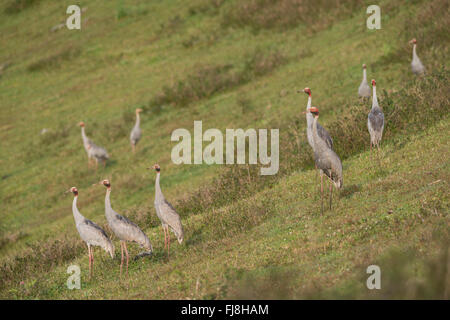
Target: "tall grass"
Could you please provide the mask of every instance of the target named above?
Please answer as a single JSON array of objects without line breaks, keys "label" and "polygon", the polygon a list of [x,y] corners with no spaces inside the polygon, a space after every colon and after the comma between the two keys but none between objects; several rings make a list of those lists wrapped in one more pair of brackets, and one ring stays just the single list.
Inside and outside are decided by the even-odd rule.
[{"label": "tall grass", "polygon": [[8,261],[3,262],[0,266],[0,291],[7,287],[19,285],[19,281],[25,279],[39,279],[58,265],[72,260],[82,252],[83,248],[80,241],[69,237],[58,239],[46,242],[30,244],[27,252]]}]

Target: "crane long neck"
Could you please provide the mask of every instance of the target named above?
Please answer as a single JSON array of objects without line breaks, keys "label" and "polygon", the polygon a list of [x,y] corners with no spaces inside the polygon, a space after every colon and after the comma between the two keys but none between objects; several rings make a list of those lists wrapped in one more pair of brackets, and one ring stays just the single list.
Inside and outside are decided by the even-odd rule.
[{"label": "crane long neck", "polygon": [[111,188],[107,188],[105,199],[105,214],[107,217],[111,214],[112,210],[110,199]]},{"label": "crane long neck", "polygon": [[317,125],[318,117],[314,117],[312,128],[313,130],[313,138],[314,144],[317,144],[318,138]]},{"label": "crane long neck", "polygon": [[76,225],[77,225],[85,219],[79,211],[77,207],[77,200],[78,196],[75,196],[73,200],[72,209],[74,218]]},{"label": "crane long neck", "polygon": [[363,72],[363,81],[367,82],[367,79],[366,70],[364,67]]},{"label": "crane long neck", "polygon": [[155,200],[160,200],[164,199],[164,197],[161,190],[160,185],[160,172],[157,172],[156,176],[155,185]]},{"label": "crane long neck", "polygon": [[416,48],[416,44],[413,44],[413,54],[412,57],[414,61],[417,57]]},{"label": "crane long neck", "polygon": [[136,120],[135,127],[139,127],[140,123],[140,117],[139,112],[136,112]]},{"label": "crane long neck", "polygon": [[311,94],[309,94],[307,105],[306,111],[307,110],[308,112],[310,107],[311,109],[312,97],[311,99]]},{"label": "crane long neck", "polygon": [[376,107],[378,107],[378,103],[376,91],[376,87],[377,86],[373,85],[373,94],[372,109]]},{"label": "crane long neck", "polygon": [[88,138],[87,137],[85,133],[85,128],[83,127],[81,127],[81,133],[83,141],[87,141]]}]

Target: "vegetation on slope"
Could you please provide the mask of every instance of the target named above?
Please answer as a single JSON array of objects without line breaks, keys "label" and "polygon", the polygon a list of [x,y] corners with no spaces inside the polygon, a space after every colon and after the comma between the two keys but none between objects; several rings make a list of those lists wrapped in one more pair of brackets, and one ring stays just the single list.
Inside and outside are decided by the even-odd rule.
[{"label": "vegetation on slope", "polygon": [[[0,7],[5,19],[0,20],[1,35],[0,65],[9,64],[0,77],[0,135],[2,139],[0,197],[4,211],[0,224],[1,298],[185,298],[266,297],[282,298],[335,297],[428,297],[447,298],[442,287],[423,283],[437,283],[447,273],[434,262],[446,260],[448,232],[448,142],[449,71],[444,67],[448,61],[448,2],[443,0],[382,2],[383,30],[370,32],[365,29],[365,3],[359,0],[331,9],[332,16],[321,5],[304,15],[291,7],[310,8],[312,1],[284,1],[275,11],[271,1],[254,0],[247,7],[236,1],[198,1],[186,9],[179,0],[143,6],[135,1],[80,3],[87,6],[82,32],[50,31],[64,16],[66,4],[15,0]],[[75,292],[65,289],[67,265],[80,264],[85,278],[87,266],[86,250],[76,232],[70,210],[71,199],[62,193],[74,184],[80,189],[80,210],[107,229],[103,213],[103,189],[90,186],[104,177],[114,181],[113,207],[142,226],[156,247],[155,257],[131,263],[129,281],[117,282],[118,262],[97,251],[96,277]],[[200,118],[206,127],[256,127],[281,128],[281,168],[277,176],[261,177],[257,166],[208,167],[204,166],[174,166],[170,161],[170,134],[174,128],[189,127]],[[308,85],[313,91],[313,103],[321,107],[321,122],[330,130],[344,164],[344,187],[334,210],[319,217],[317,183],[304,132],[305,97],[294,92]],[[163,166],[163,190],[182,215],[187,234],[185,246],[173,246],[174,254],[168,262],[161,247],[162,234],[153,207],[153,175],[144,169],[157,161]],[[368,139],[366,119],[369,106],[355,97],[363,62],[369,65],[369,77],[376,77],[387,122],[382,152],[373,156],[365,151]],[[88,136],[109,149],[112,159],[104,171],[89,171],[76,122],[86,120]],[[365,266],[377,262],[386,267],[389,291],[369,295],[361,286]],[[135,157],[130,156],[127,136],[134,122],[133,109],[144,106],[144,138]],[[426,77],[415,79],[409,69],[410,49],[405,42],[415,36],[419,41],[419,53],[428,70]],[[403,258],[389,258],[399,251],[414,255],[412,266],[405,268]],[[402,279],[416,278],[418,282],[406,287]],[[38,134],[44,127],[49,129],[45,135]]]}]

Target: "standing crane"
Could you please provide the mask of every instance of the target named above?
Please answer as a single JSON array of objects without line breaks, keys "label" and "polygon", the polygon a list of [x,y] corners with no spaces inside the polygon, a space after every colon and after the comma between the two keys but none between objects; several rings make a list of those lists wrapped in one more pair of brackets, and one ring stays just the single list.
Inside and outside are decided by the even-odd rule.
[{"label": "standing crane", "polygon": [[68,192],[72,192],[74,196],[72,207],[73,214],[77,230],[81,237],[83,241],[87,243],[89,258],[89,278],[91,278],[92,270],[94,266],[94,257],[93,250],[92,246],[101,246],[104,250],[110,254],[111,258],[114,258],[114,246],[113,244],[103,229],[96,224],[90,220],[86,219],[80,212],[77,207],[78,191],[76,187],[72,187]]},{"label": "standing crane", "polygon": [[412,72],[417,75],[420,75],[424,73],[425,72],[425,68],[423,65],[416,52],[417,41],[415,38],[409,41],[410,44],[413,44],[413,46],[412,60],[411,64]]},{"label": "standing crane", "polygon": [[136,121],[135,125],[132,130],[130,136],[130,140],[132,148],[133,153],[135,153],[136,146],[140,139],[141,139],[141,135],[142,133],[140,127],[140,117],[139,113],[143,111],[141,108],[137,108],[135,112],[136,112]]},{"label": "standing crane", "polygon": [[80,122],[79,125],[81,127],[81,131],[83,142],[84,147],[88,155],[88,166],[90,166],[91,159],[94,159],[96,162],[96,169],[97,169],[99,161],[103,162],[103,166],[105,167],[106,166],[106,162],[109,158],[107,151],[102,147],[98,146],[90,139],[86,136],[85,131],[85,126],[84,122]]},{"label": "standing crane", "polygon": [[315,107],[311,107],[309,111],[313,116],[314,114],[313,131],[314,155],[316,167],[320,170],[321,182],[321,212],[323,215],[323,173],[330,179],[330,211],[332,204],[332,189],[333,183],[337,189],[342,188],[343,184],[343,176],[342,163],[338,155],[331,149],[328,146],[318,135],[318,128],[317,124],[319,115],[319,110]]},{"label": "standing crane", "polygon": [[[302,91],[309,95],[308,96],[308,101],[306,109],[307,131],[307,136],[308,142],[314,152],[313,131],[312,127],[314,119],[310,112],[309,113],[311,106],[312,99],[311,97],[312,93],[310,89],[311,88],[306,88]],[[324,128],[318,123],[317,125],[319,137],[323,140],[330,149],[333,149],[333,141],[330,135],[325,128]]]},{"label": "standing crane", "polygon": [[155,192],[155,199],[154,203],[157,215],[161,222],[164,233],[165,248],[167,247],[169,257],[170,245],[170,237],[169,226],[176,236],[179,243],[181,244],[184,238],[183,226],[182,226],[180,217],[173,207],[165,198],[161,190],[160,185],[160,166],[156,164],[151,168],[156,171]]},{"label": "standing crane", "polygon": [[124,250],[126,254],[126,274],[128,277],[128,267],[129,257],[127,249],[126,242],[129,241],[137,243],[140,247],[145,249],[146,251],[138,255],[140,256],[151,255],[153,251],[153,249],[149,239],[141,229],[127,218],[119,214],[112,209],[110,200],[111,186],[109,180],[104,180],[101,182],[107,189],[105,199],[105,215],[109,226],[115,235],[119,238],[121,246],[121,256],[120,275],[122,275],[122,271],[124,256]]},{"label": "standing crane", "polygon": [[371,90],[369,84],[368,86],[366,71],[366,64],[364,64],[362,65],[363,69],[363,78],[358,90],[358,95],[363,98],[370,98],[371,94]]},{"label": "standing crane", "polygon": [[378,103],[376,91],[376,81],[372,80],[373,91],[372,106],[371,110],[368,115],[368,121],[367,123],[370,136],[370,148],[372,151],[372,146],[377,146],[378,150],[381,141],[384,128],[384,115]]}]

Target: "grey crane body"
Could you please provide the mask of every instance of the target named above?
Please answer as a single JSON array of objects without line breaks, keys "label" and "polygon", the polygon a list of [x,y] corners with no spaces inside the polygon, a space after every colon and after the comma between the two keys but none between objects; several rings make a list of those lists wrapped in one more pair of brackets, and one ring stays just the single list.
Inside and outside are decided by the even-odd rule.
[{"label": "grey crane body", "polygon": [[[314,152],[313,130],[313,125],[314,119],[313,115],[309,112],[311,107],[311,92],[309,88],[305,88],[305,90],[304,90],[308,95],[308,101],[306,109],[307,131],[307,136],[308,142]],[[326,144],[330,149],[333,149],[333,141],[330,135],[325,128],[324,128],[318,123],[317,122],[317,127],[318,135]]]},{"label": "grey crane body", "polygon": [[128,241],[137,243],[140,247],[144,248],[147,252],[151,252],[153,250],[149,239],[141,229],[127,218],[119,214],[113,210],[111,206],[110,197],[111,189],[108,187],[105,199],[105,215],[109,226],[115,235],[122,241]]},{"label": "grey crane body", "polygon": [[84,123],[81,123],[81,133],[83,141],[83,144],[88,156],[89,160],[93,158],[96,162],[97,165],[99,161],[100,161],[104,163],[109,159],[109,156],[105,148],[99,146],[95,144],[92,140],[88,138],[85,132],[85,130]]},{"label": "grey crane body", "polygon": [[323,175],[325,174],[330,180],[330,211],[332,204],[332,183],[338,189],[343,187],[343,174],[342,163],[340,159],[336,153],[331,149],[327,145],[319,136],[317,127],[318,117],[319,112],[318,112],[317,108],[313,107],[309,111],[315,115],[313,125],[313,134],[314,152],[315,166],[319,169],[320,173],[321,181],[321,211],[323,214]]},{"label": "grey crane body", "polygon": [[373,79],[373,95],[372,106],[371,110],[368,115],[368,121],[367,123],[370,136],[370,140],[371,146],[375,146],[379,147],[382,138],[384,127],[384,115],[378,103],[376,92],[376,85]]},{"label": "grey crane body", "polygon": [[113,244],[103,229],[96,224],[90,220],[85,218],[79,211],[77,207],[77,200],[78,196],[76,195],[73,200],[72,210],[77,230],[82,240],[87,243],[88,246],[98,246],[102,247],[105,251],[109,253],[112,258],[114,257],[114,246]]},{"label": "grey crane body", "polygon": [[317,117],[315,117],[313,125],[313,138],[315,146],[314,149],[314,156],[316,165],[319,170],[323,173],[330,178],[337,188],[341,188],[343,186],[342,163],[338,155],[331,149],[328,146],[318,135],[317,122]]},{"label": "grey crane body", "polygon": [[109,226],[115,235],[119,238],[121,245],[121,256],[120,275],[122,275],[122,269],[124,258],[124,250],[126,255],[126,272],[128,276],[128,265],[129,257],[126,242],[128,241],[137,243],[140,247],[144,248],[145,251],[137,255],[135,258],[147,256],[152,254],[153,249],[149,239],[141,229],[127,218],[119,214],[112,209],[110,200],[111,186],[108,180],[104,180],[102,183],[106,186],[107,190],[105,198],[105,215]]},{"label": "grey crane body", "polygon": [[137,109],[136,112],[136,121],[135,125],[132,130],[130,134],[130,141],[134,152],[137,144],[141,138],[142,134],[142,132],[140,128],[140,115],[139,113],[143,110],[141,109]]},{"label": "grey crane body", "polygon": [[110,254],[111,258],[114,258],[114,246],[112,242],[107,235],[103,229],[96,224],[90,220],[85,218],[80,212],[77,207],[78,192],[77,188],[73,187],[68,191],[73,192],[74,196],[72,206],[72,210],[77,230],[82,240],[87,243],[89,258],[89,279],[91,276],[94,263],[94,259],[93,246],[101,246],[104,250]]},{"label": "grey crane body", "polygon": [[420,75],[424,73],[425,72],[425,68],[417,55],[416,51],[416,47],[417,45],[415,39],[413,41],[413,49],[411,66],[412,72],[417,75]]},{"label": "grey crane body", "polygon": [[183,228],[181,222],[180,216],[169,202],[167,201],[162,193],[160,186],[160,172],[157,172],[156,180],[155,185],[155,199],[154,204],[157,215],[161,222],[164,229],[168,230],[169,227],[174,233],[177,238],[178,242],[181,244],[183,240],[184,236]]},{"label": "grey crane body", "polygon": [[366,98],[370,98],[371,94],[371,90],[369,84],[368,86],[366,71],[366,67],[367,66],[363,65],[363,78],[358,90],[358,95],[361,97]]}]

